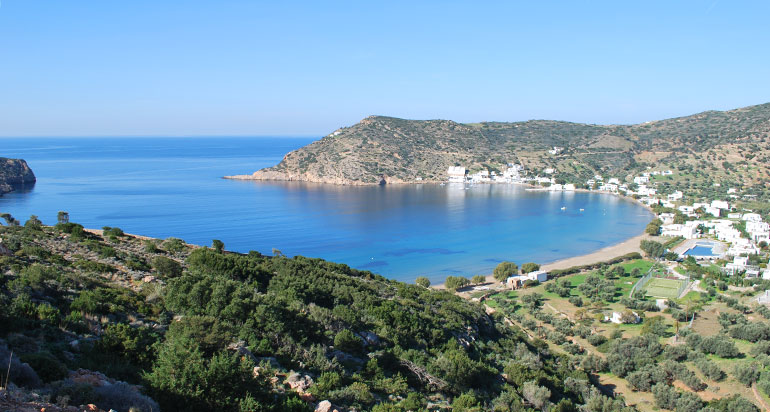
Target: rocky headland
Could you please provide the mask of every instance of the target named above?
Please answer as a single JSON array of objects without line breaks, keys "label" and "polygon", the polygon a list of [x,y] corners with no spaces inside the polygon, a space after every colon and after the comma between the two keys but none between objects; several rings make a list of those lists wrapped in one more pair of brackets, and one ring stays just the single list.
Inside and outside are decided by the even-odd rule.
[{"label": "rocky headland", "polygon": [[36,182],[36,178],[32,170],[31,170],[24,159],[13,159],[0,157],[0,195],[13,191],[17,188],[26,185],[32,184]]},{"label": "rocky headland", "polygon": [[709,111],[689,116],[631,125],[601,125],[542,120],[509,123],[491,122],[463,124],[447,120],[410,120],[380,116],[371,116],[352,126],[339,129],[317,141],[287,154],[279,164],[246,175],[226,176],[231,179],[252,180],[299,181],[348,185],[364,185],[445,181],[448,167],[457,165],[464,166],[470,172],[483,170],[502,172],[510,162],[520,164],[532,174],[546,173],[560,180],[575,183],[583,182],[598,174],[626,178],[650,167],[662,167],[685,172],[696,171],[710,183],[739,181],[746,185],[762,185],[767,168],[764,154],[770,151],[770,103],[727,111]]}]

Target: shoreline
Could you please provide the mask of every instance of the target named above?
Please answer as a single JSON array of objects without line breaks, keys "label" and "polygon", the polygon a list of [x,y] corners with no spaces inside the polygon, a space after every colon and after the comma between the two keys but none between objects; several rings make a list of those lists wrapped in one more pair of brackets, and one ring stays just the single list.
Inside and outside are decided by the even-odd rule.
[{"label": "shoreline", "polygon": [[[541,265],[540,270],[549,271],[565,269],[576,266],[579,266],[602,262],[633,252],[637,252],[641,253],[640,245],[641,241],[652,238],[649,234],[642,233],[619,243],[582,255],[565,258],[547,263]],[[492,274],[485,274],[485,283],[495,286],[501,283],[495,280]],[[430,286],[435,289],[445,289],[444,283]]]}]

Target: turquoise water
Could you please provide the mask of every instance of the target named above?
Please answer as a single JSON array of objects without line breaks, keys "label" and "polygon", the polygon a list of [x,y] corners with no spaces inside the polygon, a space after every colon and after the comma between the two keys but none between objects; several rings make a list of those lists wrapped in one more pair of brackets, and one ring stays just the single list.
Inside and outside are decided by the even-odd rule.
[{"label": "turquoise water", "polygon": [[313,141],[307,138],[220,138],[60,139],[0,139],[0,156],[25,158],[39,178],[34,188],[0,197],[0,209],[22,220],[35,213],[46,223],[54,223],[58,210],[70,211],[71,219],[88,227],[117,226],[130,233],[162,238],[174,236],[195,244],[209,244],[213,238],[221,239],[229,250],[245,252],[253,249],[269,255],[274,247],[287,255],[299,254],[329,259],[373,271],[398,280],[413,281],[416,276],[426,275],[434,282],[442,281],[447,275],[488,273],[502,260],[543,263],[588,253],[623,241],[642,232],[652,217],[647,210],[628,200],[603,194],[531,192],[512,185],[441,186],[433,184],[356,187],[295,183],[232,181],[219,178],[231,174],[244,174],[277,163],[287,152]]}]

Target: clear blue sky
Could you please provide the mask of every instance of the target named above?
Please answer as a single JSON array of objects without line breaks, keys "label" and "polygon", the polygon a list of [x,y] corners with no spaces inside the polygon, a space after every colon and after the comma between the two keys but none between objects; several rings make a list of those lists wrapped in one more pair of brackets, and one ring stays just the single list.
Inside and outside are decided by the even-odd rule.
[{"label": "clear blue sky", "polygon": [[632,123],[690,114],[709,109],[728,109],[770,101],[770,1],[556,1],[504,2],[448,1],[316,2],[212,0],[158,1],[2,0],[0,7],[0,136],[154,135],[323,135],[373,114],[419,119],[442,118],[465,122],[553,119],[595,123]]}]

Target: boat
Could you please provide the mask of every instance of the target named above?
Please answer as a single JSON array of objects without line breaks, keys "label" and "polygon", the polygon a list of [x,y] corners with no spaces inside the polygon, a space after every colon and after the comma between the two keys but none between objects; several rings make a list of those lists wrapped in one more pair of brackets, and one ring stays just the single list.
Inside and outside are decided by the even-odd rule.
[{"label": "boat", "polygon": [[584,208],[580,208],[579,210],[580,212],[584,212],[585,209]]},{"label": "boat", "polygon": [[562,207],[561,208],[562,211],[566,210],[566,207],[564,206]]}]

